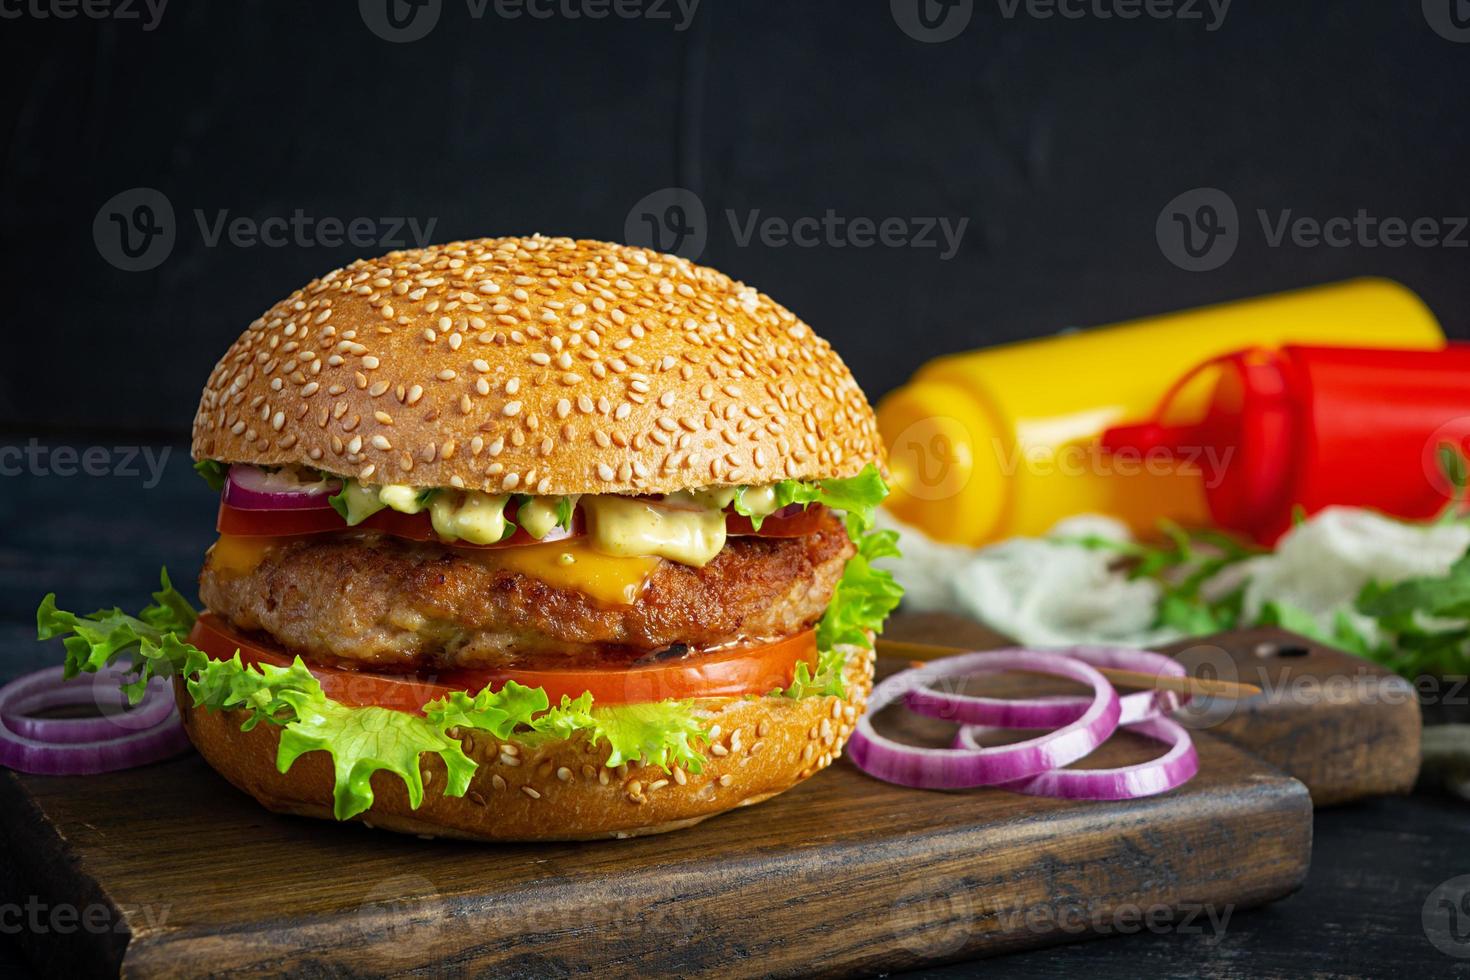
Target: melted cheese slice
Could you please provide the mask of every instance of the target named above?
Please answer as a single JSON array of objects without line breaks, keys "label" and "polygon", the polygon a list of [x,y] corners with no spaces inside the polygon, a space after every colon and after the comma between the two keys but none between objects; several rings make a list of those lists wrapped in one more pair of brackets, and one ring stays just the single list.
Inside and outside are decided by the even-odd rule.
[{"label": "melted cheese slice", "polygon": [[221,535],[208,552],[207,560],[213,569],[235,575],[245,575],[254,571],[269,551],[277,545],[281,539],[276,537]]},{"label": "melted cheese slice", "polygon": [[657,557],[619,557],[601,553],[581,539],[463,553],[472,556],[487,567],[517,572],[538,579],[554,587],[579,591],[602,603],[610,605],[628,605],[637,600],[660,561]]}]

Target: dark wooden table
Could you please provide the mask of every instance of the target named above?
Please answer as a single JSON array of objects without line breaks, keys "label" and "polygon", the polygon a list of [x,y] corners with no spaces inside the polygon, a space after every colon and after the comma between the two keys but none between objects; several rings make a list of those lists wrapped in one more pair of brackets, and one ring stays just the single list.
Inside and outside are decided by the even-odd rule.
[{"label": "dark wooden table", "polygon": [[[1060,975],[1103,977],[1291,977],[1305,975],[1470,977],[1470,934],[1460,943],[1441,941],[1456,957],[1436,947],[1426,933],[1423,916],[1426,903],[1439,883],[1470,872],[1470,805],[1429,793],[1327,809],[1316,814],[1312,871],[1304,890],[1278,904],[1230,916],[1223,929],[1135,934],[930,971],[920,976],[1053,977]],[[147,486],[149,470],[140,460],[137,475],[63,476],[41,462],[23,461],[21,476],[0,476],[0,480],[0,680],[55,661],[59,651],[34,643],[34,609],[44,591],[57,590],[65,608],[88,610],[112,604],[139,605],[155,584],[159,565],[168,564],[181,586],[190,581],[212,534],[214,499],[192,473],[184,449],[174,447],[156,485]],[[0,977],[30,974],[12,938],[18,920],[5,909],[25,896],[0,896]],[[74,447],[105,446],[116,469],[121,469],[125,448],[103,440],[77,440]],[[1470,916],[1463,916],[1459,927],[1470,928]]]}]

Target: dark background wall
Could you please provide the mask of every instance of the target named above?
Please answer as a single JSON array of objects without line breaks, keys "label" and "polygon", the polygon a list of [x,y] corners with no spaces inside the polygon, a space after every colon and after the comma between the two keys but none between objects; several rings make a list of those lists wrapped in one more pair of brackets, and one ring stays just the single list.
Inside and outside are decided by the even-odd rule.
[{"label": "dark background wall", "polygon": [[[932,0],[703,0],[687,25],[673,0],[637,19],[473,15],[465,0],[441,0],[436,25],[418,41],[391,44],[372,32],[387,2],[171,2],[158,21],[136,0],[138,20],[34,17],[68,0],[3,0],[0,24],[0,127],[4,142],[0,214],[4,339],[0,352],[0,431],[46,437],[87,430],[182,436],[208,368],[238,331],[271,302],[317,273],[391,246],[392,217],[434,222],[431,239],[537,232],[623,239],[635,204],[663,188],[688,187],[705,210],[702,259],[782,299],[839,347],[873,396],[893,387],[932,354],[1365,273],[1390,275],[1420,291],[1454,335],[1465,336],[1470,315],[1465,231],[1456,246],[1271,246],[1256,213],[1446,219],[1470,214],[1469,32],[1449,19],[1456,0],[1331,2],[1235,0],[1223,17],[1201,0],[1182,17],[1101,18],[1089,0],[1083,18],[1039,17],[1004,0],[940,5]],[[968,220],[957,249],[877,246],[742,244],[729,219],[822,217],[829,209],[842,218]],[[1156,238],[1155,222],[1170,199],[1200,186],[1222,189],[1238,210],[1235,253],[1209,272],[1179,269]],[[256,224],[299,212],[312,219],[370,220],[374,242],[330,244],[320,226],[285,246],[208,238],[221,213]],[[953,40],[929,44],[904,32],[917,6],[970,21]],[[128,272],[115,221],[167,230]]]}]

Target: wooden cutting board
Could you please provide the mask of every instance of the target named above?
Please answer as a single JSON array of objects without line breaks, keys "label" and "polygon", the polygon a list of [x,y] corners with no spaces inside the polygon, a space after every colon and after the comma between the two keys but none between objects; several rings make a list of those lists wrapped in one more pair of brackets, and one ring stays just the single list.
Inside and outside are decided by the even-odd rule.
[{"label": "wooden cutting board", "polygon": [[[193,757],[122,773],[78,779],[0,774],[0,818],[8,843],[0,870],[0,903],[14,903],[29,918],[20,935],[38,969],[58,977],[122,972],[138,977],[219,974],[383,975],[416,972],[509,976],[569,973],[719,975],[843,974],[892,970],[1182,922],[1192,930],[1294,891],[1306,875],[1311,843],[1311,802],[1305,785],[1223,737],[1197,733],[1201,772],[1189,785],[1164,796],[1118,803],[1064,802],[988,790],[946,793],[907,790],[871,780],[844,761],[784,795],[677,833],[617,842],[494,846],[408,838],[266,813]],[[1337,743],[1383,773],[1406,768],[1390,760],[1406,747],[1367,719],[1379,708],[1354,702],[1334,705]],[[1210,641],[1230,655],[1298,669],[1314,657],[1261,658],[1261,643],[1300,645],[1294,637],[1254,633]],[[1243,718],[1245,732],[1277,728],[1308,740],[1313,726],[1292,720],[1292,705],[1266,699]],[[892,632],[905,638],[960,642],[956,623],[930,618],[899,619]],[[1157,747],[1120,735],[1087,762],[1115,766],[1148,758]]]}]

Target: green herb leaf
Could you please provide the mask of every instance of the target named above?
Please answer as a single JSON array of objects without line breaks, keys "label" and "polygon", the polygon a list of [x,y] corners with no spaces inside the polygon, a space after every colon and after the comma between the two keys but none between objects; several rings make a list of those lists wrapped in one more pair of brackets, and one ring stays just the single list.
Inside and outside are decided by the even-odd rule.
[{"label": "green herb leaf", "polygon": [[571,496],[562,496],[557,498],[556,509],[556,523],[558,527],[570,530],[575,509],[575,498]]},{"label": "green herb leaf", "polygon": [[1375,618],[1389,621],[1390,625],[1400,628],[1410,627],[1408,617],[1415,613],[1444,618],[1470,618],[1470,551],[1451,567],[1445,576],[1408,579],[1386,588],[1375,589],[1361,594],[1355,604],[1359,612]]}]

